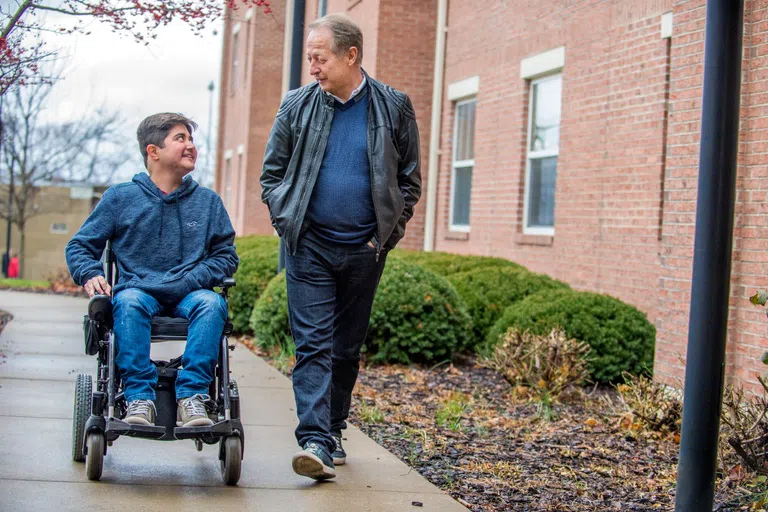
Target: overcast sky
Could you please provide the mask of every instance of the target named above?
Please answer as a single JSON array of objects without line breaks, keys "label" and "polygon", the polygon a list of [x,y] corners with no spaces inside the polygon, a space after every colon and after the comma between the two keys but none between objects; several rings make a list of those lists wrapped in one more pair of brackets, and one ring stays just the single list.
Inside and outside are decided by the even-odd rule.
[{"label": "overcast sky", "polygon": [[[214,82],[211,130],[215,137],[219,90],[222,32],[223,21],[217,20],[209,25],[201,37],[194,34],[185,23],[179,22],[157,29],[157,38],[146,46],[137,42],[129,35],[119,35],[111,31],[109,26],[93,21],[86,25],[90,34],[47,35],[46,40],[50,46],[58,48],[64,58],[63,78],[54,87],[50,98],[48,116],[56,120],[71,120],[103,104],[111,111],[119,111],[126,119],[126,144],[136,148],[135,129],[144,117],[162,111],[180,112],[190,117],[199,124],[196,140],[202,149],[195,174],[204,171],[205,165],[204,147],[209,125],[209,82]],[[140,169],[134,169],[142,164],[137,148],[135,165],[122,170],[120,178],[127,179]],[[46,25],[59,19],[47,14]],[[215,151],[215,139],[211,139],[211,150]]]}]

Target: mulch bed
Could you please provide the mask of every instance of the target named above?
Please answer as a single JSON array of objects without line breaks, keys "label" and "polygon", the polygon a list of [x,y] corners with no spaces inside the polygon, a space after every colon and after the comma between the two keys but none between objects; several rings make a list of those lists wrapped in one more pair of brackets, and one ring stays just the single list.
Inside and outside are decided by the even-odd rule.
[{"label": "mulch bed", "polygon": [[[542,419],[535,404],[523,397],[498,373],[467,360],[459,364],[430,367],[391,365],[362,367],[354,394],[350,420],[369,436],[426,478],[472,511],[653,511],[673,509],[679,439],[675,436],[633,429],[612,388],[585,389],[580,398],[553,405],[554,418]],[[716,485],[715,511],[768,510],[763,504],[755,505],[756,489],[745,484],[755,478],[739,473],[731,478],[719,479]],[[438,426],[437,415],[445,413],[446,404],[454,407],[454,420]],[[270,361],[287,374],[284,362]]]}]

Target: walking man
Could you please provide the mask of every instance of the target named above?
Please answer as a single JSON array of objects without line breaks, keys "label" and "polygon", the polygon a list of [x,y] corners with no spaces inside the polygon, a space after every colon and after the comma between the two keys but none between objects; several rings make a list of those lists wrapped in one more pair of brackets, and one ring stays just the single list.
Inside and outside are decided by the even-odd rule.
[{"label": "walking man", "polygon": [[373,79],[362,69],[363,37],[359,27],[344,15],[330,14],[310,24],[306,47],[313,83],[288,93],[279,108],[266,148],[261,179],[263,201],[268,205],[273,226],[284,241],[290,325],[296,347],[296,364],[292,376],[299,423],[295,435],[302,450],[293,456],[292,465],[295,473],[320,480],[335,477],[335,465],[345,464],[346,454],[341,443],[341,431],[346,428],[352,392],[358,375],[360,352],[367,332],[374,295],[389,251],[401,240],[421,193],[419,136],[411,100],[403,93]]}]

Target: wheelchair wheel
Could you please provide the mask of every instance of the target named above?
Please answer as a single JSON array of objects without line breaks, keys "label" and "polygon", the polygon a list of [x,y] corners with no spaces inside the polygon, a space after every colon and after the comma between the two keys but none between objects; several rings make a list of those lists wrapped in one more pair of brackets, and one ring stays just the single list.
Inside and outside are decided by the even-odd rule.
[{"label": "wheelchair wheel", "polygon": [[236,436],[231,436],[222,439],[221,457],[220,466],[222,478],[225,484],[233,486],[237,484],[240,478],[242,461],[242,443],[240,438]]},{"label": "wheelchair wheel", "polygon": [[86,470],[86,474],[89,480],[99,480],[102,474],[103,466],[105,443],[105,439],[103,434],[96,432],[91,432],[87,438],[87,454],[85,462]]},{"label": "wheelchair wheel", "polygon": [[84,447],[85,442],[84,438],[85,430],[85,425],[91,413],[92,381],[91,376],[87,374],[79,374],[76,381],[74,403],[72,431],[72,457],[75,462],[82,462],[85,460]]}]

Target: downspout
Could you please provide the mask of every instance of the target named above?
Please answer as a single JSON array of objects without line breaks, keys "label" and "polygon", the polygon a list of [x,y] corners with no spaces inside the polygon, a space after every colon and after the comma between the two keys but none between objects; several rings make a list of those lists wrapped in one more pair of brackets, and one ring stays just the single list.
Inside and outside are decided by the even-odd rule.
[{"label": "downspout", "polygon": [[445,52],[445,40],[448,0],[438,0],[436,39],[432,102],[432,112],[430,132],[430,142],[427,185],[427,196],[424,241],[424,251],[433,251],[435,239],[437,185],[439,169],[439,151],[442,111]]}]

